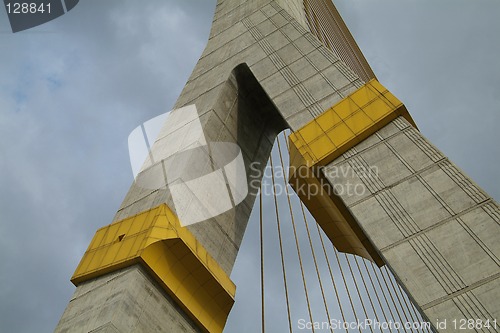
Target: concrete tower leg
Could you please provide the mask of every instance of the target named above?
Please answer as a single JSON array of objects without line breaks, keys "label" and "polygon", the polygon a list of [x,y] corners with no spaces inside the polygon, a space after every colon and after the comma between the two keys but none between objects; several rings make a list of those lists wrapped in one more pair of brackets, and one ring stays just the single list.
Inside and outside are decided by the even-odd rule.
[{"label": "concrete tower leg", "polygon": [[[491,331],[499,330],[484,326],[488,321],[493,328],[493,321],[500,316],[500,244],[497,239],[500,234],[500,210],[498,205],[403,118],[398,118],[324,167],[321,176],[331,184],[336,184],[337,194],[356,220],[413,301],[435,326],[446,321],[447,325],[438,326],[438,332],[458,332],[461,325],[469,331]],[[467,320],[475,320],[475,329],[469,329]]]},{"label": "concrete tower leg", "polygon": [[[387,263],[423,313],[432,319],[457,319],[470,316],[491,319],[498,317],[499,248],[493,237],[498,234],[498,206],[459,171],[414,129],[409,116],[401,103],[376,81],[364,82],[342,61],[307,30],[305,21],[297,9],[301,1],[219,0],[209,41],[174,108],[195,104],[207,142],[233,142],[241,148],[249,184],[249,197],[233,209],[200,223],[181,228],[170,208],[173,204],[171,193],[160,183],[156,189],[146,189],[133,184],[110,226],[97,232],[73,279],[78,287],[55,332],[172,332],[221,331],[232,304],[235,289],[229,278],[248,220],[260,179],[253,179],[251,163],[258,162],[258,168],[264,168],[277,132],[287,127],[294,131],[292,164],[313,170],[309,178],[294,177],[294,182],[320,185],[324,191],[358,185],[366,190],[362,194],[350,195],[346,192],[330,192],[312,199],[305,193],[298,193],[337,248],[373,260],[379,264]],[[331,170],[348,167],[356,170],[351,174],[334,174]],[[366,179],[361,168],[378,170],[372,178]],[[189,265],[184,258],[179,261],[178,250],[190,257]],[[208,312],[206,304],[217,304],[219,310]],[[194,154],[185,164],[197,165]],[[131,231],[139,219],[143,229]],[[163,144],[162,133],[153,147]],[[195,281],[201,275],[205,276],[204,281]]]}]

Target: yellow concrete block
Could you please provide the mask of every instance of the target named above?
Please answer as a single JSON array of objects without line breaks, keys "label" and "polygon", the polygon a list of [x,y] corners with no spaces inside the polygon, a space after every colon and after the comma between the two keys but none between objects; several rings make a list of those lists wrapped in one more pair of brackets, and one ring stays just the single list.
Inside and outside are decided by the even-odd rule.
[{"label": "yellow concrete block", "polygon": [[103,240],[106,233],[106,229],[102,229],[101,227],[96,233],[96,234],[92,240],[91,245],[90,243],[89,248],[96,248],[102,245]]},{"label": "yellow concrete block", "polygon": [[132,247],[135,240],[134,238],[125,238],[121,241],[122,243],[116,255],[116,256],[115,260],[118,262],[123,261],[127,259],[129,255],[130,249]]},{"label": "yellow concrete block", "polygon": [[305,143],[308,144],[314,140],[324,132],[318,124],[314,122],[312,122],[308,124],[310,125],[303,128],[299,132]]},{"label": "yellow concrete block", "polygon": [[301,153],[303,155],[309,152],[309,147],[305,145],[303,145],[299,147],[298,148],[299,153]]},{"label": "yellow concrete block", "polygon": [[388,92],[383,95],[385,99],[389,101],[389,102],[394,108],[398,108],[404,104],[390,92]]},{"label": "yellow concrete block", "polygon": [[343,100],[333,107],[333,111],[343,120],[347,118],[353,114],[354,113],[360,110],[360,108],[348,97]]},{"label": "yellow concrete block", "polygon": [[[100,267],[102,267],[102,263],[103,259],[106,254],[106,250],[105,249],[101,251],[95,251],[87,267],[87,269],[89,272],[93,272],[94,271]],[[86,273],[87,272],[80,272],[82,275]]]},{"label": "yellow concrete block", "polygon": [[202,284],[203,288],[207,291],[207,293],[213,297],[216,297],[220,292],[220,290],[218,290],[217,286],[213,280],[209,279],[203,283]]},{"label": "yellow concrete block", "polygon": [[188,245],[176,240],[172,240],[167,243],[169,243],[169,247],[168,248],[170,252],[172,252],[175,257],[180,260],[184,259],[187,255],[193,254]]},{"label": "yellow concrete block", "polygon": [[363,111],[359,111],[347,119],[345,121],[346,124],[355,135],[360,134],[360,133],[374,124],[373,122]]},{"label": "yellow concrete block", "polygon": [[170,229],[168,229],[162,226],[154,225],[156,226],[151,227],[151,231],[149,235],[149,239],[150,238],[158,240],[166,239],[171,237],[171,234],[172,230]]},{"label": "yellow concrete block", "polygon": [[368,85],[366,85],[359,89],[355,92],[350,95],[350,97],[359,108],[362,108],[373,100],[377,98],[379,94],[371,90]]},{"label": "yellow concrete block", "polygon": [[381,94],[382,94],[388,91],[385,87],[380,84],[377,80],[371,80],[366,84],[373,88]]},{"label": "yellow concrete block", "polygon": [[333,127],[338,124],[341,120],[340,118],[333,110],[329,109],[317,118],[316,117],[316,121],[324,132],[326,132]]},{"label": "yellow concrete block", "polygon": [[118,244],[113,244],[107,247],[106,251],[103,257],[103,259],[101,263],[101,266],[105,267],[110,265],[114,263],[116,261],[114,260],[120,248],[120,244],[116,243]]},{"label": "yellow concrete block", "polygon": [[336,148],[336,147],[328,137],[326,134],[322,134],[324,135],[320,136],[314,141],[309,144],[309,146],[314,154],[316,160],[320,160],[326,156],[333,150]]},{"label": "yellow concrete block", "polygon": [[202,330],[208,332],[221,332],[230,310],[234,302],[235,286],[225,272],[186,228],[181,227],[179,221],[169,208],[164,204],[150,210],[124,220],[120,221],[98,230],[74,274],[72,280],[76,285],[82,282],[130,265],[140,263],[147,268],[164,288],[179,304],[194,321],[198,323]]},{"label": "yellow concrete block", "polygon": [[[345,152],[383,127],[400,115],[404,116],[410,123],[414,125],[413,121],[402,103],[376,80],[372,80],[303,127],[290,135],[290,160],[294,170],[300,170],[306,168],[308,172],[300,172],[295,171],[290,174],[289,181],[296,191],[313,186],[323,188],[320,179],[316,178],[318,174],[313,171],[313,167],[326,165]],[[298,194],[330,239],[339,250],[350,253],[356,254],[375,261],[379,265],[383,264],[378,254],[370,244],[363,232],[343,204],[325,191],[320,191],[314,196],[299,191]]]},{"label": "yellow concrete block", "polygon": [[353,139],[356,136],[353,132],[345,123],[341,123],[335,127],[327,133],[328,136],[335,145],[337,147],[339,147]]},{"label": "yellow concrete block", "polygon": [[132,223],[120,223],[117,232],[116,237],[119,238],[120,238],[120,236],[127,234],[129,234],[129,231]]},{"label": "yellow concrete block", "polygon": [[89,267],[91,263],[92,261],[93,263],[93,258],[95,254],[95,252],[96,251],[88,253],[86,256],[83,257],[76,270],[75,275],[80,274],[82,273],[90,270]]},{"label": "yellow concrete block", "polygon": [[145,232],[140,232],[142,233],[135,234],[133,237],[134,241],[130,246],[128,257],[132,256],[136,256],[140,251],[142,249],[145,247],[144,245],[147,239],[147,233]]},{"label": "yellow concrete block", "polygon": [[366,106],[365,106],[364,110],[367,115],[375,122],[379,121],[380,120],[388,114],[392,112],[392,108],[382,99],[376,99]]},{"label": "yellow concrete block", "polygon": [[120,226],[117,222],[116,224],[109,225],[109,228],[107,228],[105,236],[103,242],[106,244],[108,244],[116,240],[117,236],[118,230]]},{"label": "yellow concrete block", "polygon": [[142,225],[142,230],[144,230],[150,227],[156,220],[157,214],[157,210],[150,210],[143,213],[137,215],[132,219],[132,223],[134,224],[138,224]]},{"label": "yellow concrete block", "polygon": [[141,219],[133,219],[130,223],[130,228],[127,234],[130,235],[136,234],[144,230],[144,226],[145,219],[143,218]]}]

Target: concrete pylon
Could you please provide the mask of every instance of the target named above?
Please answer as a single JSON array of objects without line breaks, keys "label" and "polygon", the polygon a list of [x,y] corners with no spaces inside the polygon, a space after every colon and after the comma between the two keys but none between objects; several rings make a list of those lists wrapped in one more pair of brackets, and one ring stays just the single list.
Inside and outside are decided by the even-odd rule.
[{"label": "concrete pylon", "polygon": [[[403,104],[377,81],[334,8],[328,1],[219,0],[208,44],[175,105],[177,110],[195,105],[202,130],[204,147],[217,142],[233,143],[240,147],[246,175],[248,194],[241,203],[230,202],[234,207],[199,223],[186,226],[179,220],[172,189],[162,180],[154,188],[134,182],[112,222],[97,232],[72,279],[77,288],[57,327],[55,332],[221,332],[234,300],[235,287],[229,278],[260,183],[260,178],[277,134],[285,128],[291,128],[290,146],[292,173],[290,182],[337,249],[362,256],[390,268],[424,316],[434,325],[439,321],[448,320],[447,329],[435,328],[440,332],[454,331],[451,321],[465,319],[493,320],[499,317],[500,305],[499,267],[500,244],[497,240],[500,214],[498,205],[420,134]],[[213,162],[212,148],[183,155],[184,167],[199,169],[200,161]],[[333,20],[342,32],[343,43],[324,45],[338,37],[321,38]],[[164,128],[152,148],[163,147],[182,132]],[[193,210],[199,202],[185,199],[185,210]],[[228,189],[233,185],[225,173]],[[187,182],[181,175],[176,180]]]}]

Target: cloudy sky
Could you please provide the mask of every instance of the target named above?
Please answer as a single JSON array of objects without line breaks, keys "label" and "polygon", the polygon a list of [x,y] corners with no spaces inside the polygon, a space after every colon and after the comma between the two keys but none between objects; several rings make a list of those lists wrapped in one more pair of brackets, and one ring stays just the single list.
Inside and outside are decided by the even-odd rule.
[{"label": "cloudy sky", "polygon": [[[134,128],[143,122],[170,109],[188,77],[206,42],[216,1],[190,0],[83,0],[71,12],[51,22],[24,32],[12,34],[5,11],[0,11],[0,333],[52,332],[75,288],[69,280],[96,229],[110,222],[133,179],[128,157],[127,136]],[[496,0],[337,0],[336,4],[380,81],[405,103],[424,134],[453,161],[498,201],[500,197],[499,165],[500,159],[500,135],[497,127],[500,123],[500,20],[500,2]],[[252,288],[244,288],[244,280],[258,263],[256,237],[247,237],[232,277],[238,286],[239,295],[252,295]],[[236,323],[256,324],[248,319],[249,307],[236,306],[230,318],[230,329],[236,330]]]}]

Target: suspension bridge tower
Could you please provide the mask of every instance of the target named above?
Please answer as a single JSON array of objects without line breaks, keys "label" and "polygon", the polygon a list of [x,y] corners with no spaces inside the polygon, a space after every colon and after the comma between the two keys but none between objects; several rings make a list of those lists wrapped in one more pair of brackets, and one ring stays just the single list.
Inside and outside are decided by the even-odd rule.
[{"label": "suspension bridge tower", "polygon": [[[264,170],[277,134],[286,129],[292,130],[288,140],[290,159],[289,183],[337,250],[359,256],[390,268],[421,314],[431,322],[435,331],[455,331],[448,325],[447,330],[436,326],[437,321],[451,321],[464,318],[490,320],[500,317],[500,279],[499,206],[420,133],[404,104],[378,81],[336,9],[330,0],[218,0],[208,43],[176,103],[177,123],[162,129],[152,147],[143,171],[157,170],[143,182],[134,182],[111,224],[98,230],[71,279],[77,288],[57,327],[55,332],[222,332],[233,304],[236,287],[229,279],[261,181],[249,178],[256,167]],[[196,194],[197,179],[206,179],[211,176],[214,193]],[[229,149],[222,149],[219,143],[232,143],[236,148],[233,158],[225,158]],[[367,188],[362,194],[335,190],[357,185]],[[243,166],[243,182],[227,165]],[[354,172],[337,172],[346,168]]]}]

